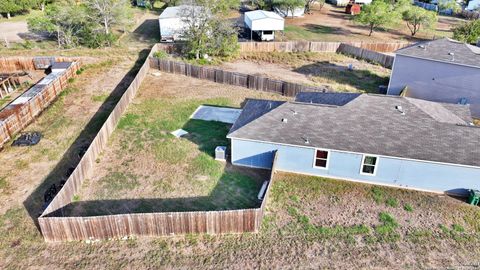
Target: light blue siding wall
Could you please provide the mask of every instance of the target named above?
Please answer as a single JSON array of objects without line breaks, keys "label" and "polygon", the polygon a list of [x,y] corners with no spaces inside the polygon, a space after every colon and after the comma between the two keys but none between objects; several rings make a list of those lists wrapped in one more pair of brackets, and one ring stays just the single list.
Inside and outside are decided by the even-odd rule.
[{"label": "light blue siding wall", "polygon": [[480,168],[474,168],[409,160],[385,157],[379,157],[375,176],[359,174],[363,156],[360,154],[330,151],[328,169],[313,168],[314,148],[298,147],[232,139],[232,163],[236,165],[269,168],[272,162],[273,151],[278,150],[277,165],[278,170],[305,174],[364,181],[373,183],[384,184],[441,192],[446,191],[460,191],[471,188],[480,189]]}]

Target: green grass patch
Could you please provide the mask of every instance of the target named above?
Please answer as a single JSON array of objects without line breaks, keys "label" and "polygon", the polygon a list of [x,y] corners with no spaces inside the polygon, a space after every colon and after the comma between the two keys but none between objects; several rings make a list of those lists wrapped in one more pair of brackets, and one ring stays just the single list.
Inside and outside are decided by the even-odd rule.
[{"label": "green grass patch", "polygon": [[395,208],[398,207],[398,202],[396,198],[389,197],[391,198],[388,198],[385,202],[387,206]]},{"label": "green grass patch", "polygon": [[4,192],[9,188],[9,184],[6,177],[0,177],[0,189],[4,191]]},{"label": "green grass patch", "polygon": [[102,102],[106,101],[109,96],[109,94],[107,93],[101,93],[103,94],[95,95],[91,97],[92,101],[97,102]]},{"label": "green grass patch", "polygon": [[394,242],[400,239],[400,235],[396,230],[399,226],[399,225],[393,216],[386,212],[381,212],[379,215],[379,219],[381,223],[381,225],[375,227],[375,232],[378,239],[378,240],[388,242]]},{"label": "green grass patch", "polygon": [[413,212],[413,206],[407,203],[407,204],[404,205],[404,210],[408,212]]},{"label": "green grass patch", "polygon": [[371,190],[370,191],[372,199],[374,200],[376,204],[380,204],[383,203],[385,195],[385,193],[383,189],[377,186],[372,186]]},{"label": "green grass patch", "polygon": [[115,195],[120,193],[124,191],[132,190],[139,186],[140,184],[138,180],[136,175],[129,173],[115,172],[111,172],[99,180],[99,183],[102,189],[101,190],[106,194],[111,195]]},{"label": "green grass patch", "polygon": [[307,40],[311,41],[320,40],[325,40],[326,36],[335,32],[335,28],[326,26],[318,25],[297,26],[295,25],[286,25],[284,29],[286,37],[290,40]]}]

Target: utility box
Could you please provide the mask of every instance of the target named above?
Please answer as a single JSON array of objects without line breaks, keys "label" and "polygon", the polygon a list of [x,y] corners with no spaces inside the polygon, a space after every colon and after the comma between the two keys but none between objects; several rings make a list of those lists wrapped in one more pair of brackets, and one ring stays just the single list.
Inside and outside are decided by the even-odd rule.
[{"label": "utility box", "polygon": [[215,149],[215,160],[224,161],[226,161],[226,153],[227,147],[225,146],[217,146]]},{"label": "utility box", "polygon": [[472,205],[478,205],[480,201],[480,191],[476,190],[470,190],[469,193],[468,203]]}]

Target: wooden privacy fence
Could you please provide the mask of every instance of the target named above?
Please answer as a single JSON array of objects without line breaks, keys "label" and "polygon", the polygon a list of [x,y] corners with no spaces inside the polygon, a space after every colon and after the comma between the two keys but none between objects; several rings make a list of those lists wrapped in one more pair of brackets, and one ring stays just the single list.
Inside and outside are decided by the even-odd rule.
[{"label": "wooden privacy fence", "polygon": [[326,88],[312,86],[308,86],[289,82],[271,79],[267,77],[252,75],[229,71],[226,71],[221,69],[194,65],[183,62],[161,59],[151,57],[150,62],[151,66],[165,72],[184,75],[191,77],[208,80],[218,83],[245,87],[251,89],[270,92],[275,92],[287,96],[294,96],[299,92],[307,91],[326,92]]},{"label": "wooden privacy fence", "polygon": [[44,69],[50,66],[54,62],[79,62],[79,58],[63,57],[0,57],[0,72],[5,72],[5,73],[18,71],[29,70],[33,70]]},{"label": "wooden privacy fence", "polygon": [[49,106],[51,102],[55,100],[58,95],[66,88],[69,78],[75,76],[76,72],[79,68],[80,64],[79,62],[74,62],[64,72],[46,85],[36,85],[29,89],[31,93],[30,99],[25,102],[18,102],[18,104],[13,104],[17,101],[15,100],[0,111],[0,147],[2,146],[35,119],[45,108]]},{"label": "wooden privacy fence", "polygon": [[380,43],[354,42],[340,43],[342,42],[327,42],[305,41],[288,41],[284,42],[240,42],[240,52],[337,52],[342,44],[347,44],[356,47],[378,52],[392,52],[410,45],[410,43],[402,42]]},{"label": "wooden privacy fence", "polygon": [[[258,232],[261,226],[267,199],[269,196],[275,173],[276,167],[277,154],[274,152],[271,172],[267,184],[262,202],[258,208],[231,210],[207,211],[181,212],[146,213],[110,215],[86,217],[65,217],[45,216],[46,213],[39,218],[39,223],[44,239],[49,242],[69,241],[93,239],[103,239],[120,238],[134,236],[162,236],[180,234],[203,233],[213,234],[230,233]],[[72,183],[70,178],[65,185]]]},{"label": "wooden privacy fence", "polygon": [[387,68],[392,68],[392,67],[394,60],[394,56],[388,55],[370,50],[353,46],[351,45],[345,44],[341,44],[339,48],[338,47],[338,52],[360,58],[369,61],[377,63]]},{"label": "wooden privacy fence", "polygon": [[[130,214],[84,217],[69,217],[55,216],[55,212],[72,202],[74,196],[78,191],[83,181],[91,175],[96,158],[105,148],[109,138],[129,104],[133,99],[143,80],[149,71],[151,62],[147,59],[132,82],[123,95],[101,128],[76,167],[62,188],[38,219],[40,229],[45,240],[49,242],[94,239],[120,238],[127,236],[153,236],[192,233],[227,233],[256,232],[260,228],[267,197],[269,193],[275,170],[276,152],[274,155],[271,174],[260,208],[218,211],[179,212]],[[156,45],[151,50],[149,57],[158,50]]]}]

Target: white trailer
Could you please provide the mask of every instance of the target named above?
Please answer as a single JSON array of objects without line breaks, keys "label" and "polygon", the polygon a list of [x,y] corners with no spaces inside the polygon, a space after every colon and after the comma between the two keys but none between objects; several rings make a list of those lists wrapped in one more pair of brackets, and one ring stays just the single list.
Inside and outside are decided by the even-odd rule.
[{"label": "white trailer", "polygon": [[195,12],[202,12],[202,8],[197,6],[181,5],[179,6],[169,7],[164,10],[159,17],[159,23],[161,42],[173,42],[176,40],[180,40],[184,39],[183,36],[184,30],[186,26],[185,22],[187,18],[187,14],[190,14],[192,9],[195,9]]},{"label": "white trailer", "polygon": [[244,18],[245,27],[251,30],[251,38],[253,38],[253,32],[257,33],[262,41],[273,41],[275,37],[275,31],[284,31],[284,18],[283,18],[274,12],[272,12],[261,10],[257,10],[255,11],[246,12]]}]

